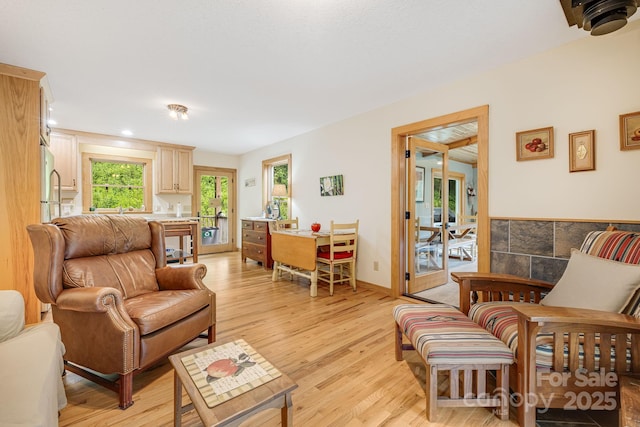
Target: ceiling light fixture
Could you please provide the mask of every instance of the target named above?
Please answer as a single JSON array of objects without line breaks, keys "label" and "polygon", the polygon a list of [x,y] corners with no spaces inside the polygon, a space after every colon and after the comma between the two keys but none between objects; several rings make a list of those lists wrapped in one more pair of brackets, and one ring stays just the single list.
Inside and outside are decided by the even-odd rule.
[{"label": "ceiling light fixture", "polygon": [[166,106],[169,110],[169,116],[175,120],[179,119],[179,118],[183,120],[188,120],[188,108],[185,106],[178,104],[170,104]]},{"label": "ceiling light fixture", "polygon": [[608,34],[621,28],[627,24],[627,20],[635,13],[638,7],[640,0],[559,0],[562,6],[566,16],[569,26],[576,25],[596,36]]}]

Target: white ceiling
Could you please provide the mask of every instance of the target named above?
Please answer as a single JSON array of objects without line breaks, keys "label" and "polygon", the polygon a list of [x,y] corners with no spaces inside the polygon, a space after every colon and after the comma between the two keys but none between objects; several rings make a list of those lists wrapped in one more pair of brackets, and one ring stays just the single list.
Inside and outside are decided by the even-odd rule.
[{"label": "white ceiling", "polygon": [[[136,0],[88,1],[84,0],[0,0],[0,62],[47,72],[54,99],[52,117],[60,128],[116,135],[126,128],[137,138],[190,145],[220,153],[241,154],[417,94],[470,75],[558,46],[589,34],[575,26],[569,28],[558,0]],[[169,120],[166,104],[177,103],[188,106],[190,121]]]}]

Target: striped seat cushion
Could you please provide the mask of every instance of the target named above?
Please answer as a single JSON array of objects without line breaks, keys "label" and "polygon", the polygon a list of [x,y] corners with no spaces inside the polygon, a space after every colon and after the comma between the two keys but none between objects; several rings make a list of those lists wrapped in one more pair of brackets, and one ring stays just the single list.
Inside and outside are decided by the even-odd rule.
[{"label": "striped seat cushion", "polygon": [[[489,302],[474,304],[469,311],[469,318],[476,323],[498,338],[510,348],[514,357],[517,357],[518,333],[518,316],[511,307],[518,304],[529,304],[516,302]],[[536,342],[536,365],[538,369],[551,369],[553,365],[553,333],[542,333],[537,335]],[[565,339],[564,354],[564,369],[568,371],[568,350],[567,339]],[[583,341],[581,337],[579,345],[579,367],[583,367]],[[599,341],[596,337],[596,364],[595,369],[599,371]],[[627,351],[627,363],[630,367],[631,356],[630,342],[628,342]],[[611,360],[613,364],[615,360],[614,343],[612,339]]]},{"label": "striped seat cushion", "polygon": [[458,310],[448,305],[442,304],[424,305],[405,304],[394,307],[394,319],[415,348],[422,356],[427,364],[513,364],[513,354],[501,341],[479,326]]}]

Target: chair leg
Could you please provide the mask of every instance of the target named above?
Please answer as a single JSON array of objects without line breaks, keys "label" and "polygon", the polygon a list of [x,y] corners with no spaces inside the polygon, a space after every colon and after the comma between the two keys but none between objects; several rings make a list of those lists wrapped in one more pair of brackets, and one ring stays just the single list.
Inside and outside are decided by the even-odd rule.
[{"label": "chair leg", "polygon": [[215,342],[216,330],[215,325],[211,325],[208,329],[207,340],[208,338],[208,344]]},{"label": "chair leg", "polygon": [[331,264],[330,267],[329,283],[330,287],[330,296],[333,296],[334,290],[334,275],[335,273],[333,264]]},{"label": "chair leg", "polygon": [[134,402],[132,397],[133,385],[133,372],[125,374],[120,374],[119,377],[119,408],[124,410],[131,406]]}]

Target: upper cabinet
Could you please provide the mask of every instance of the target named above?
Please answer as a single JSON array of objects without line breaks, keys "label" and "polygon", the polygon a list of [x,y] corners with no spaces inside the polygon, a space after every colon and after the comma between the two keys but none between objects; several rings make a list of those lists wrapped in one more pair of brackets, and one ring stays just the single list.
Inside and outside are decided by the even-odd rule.
[{"label": "upper cabinet", "polygon": [[77,137],[73,135],[55,132],[50,135],[50,150],[54,156],[54,167],[60,175],[61,187],[61,191],[78,191],[78,177],[77,158],[78,148]]},{"label": "upper cabinet", "polygon": [[159,147],[157,154],[157,194],[191,194],[193,190],[192,188],[193,172],[193,163],[192,150]]}]

